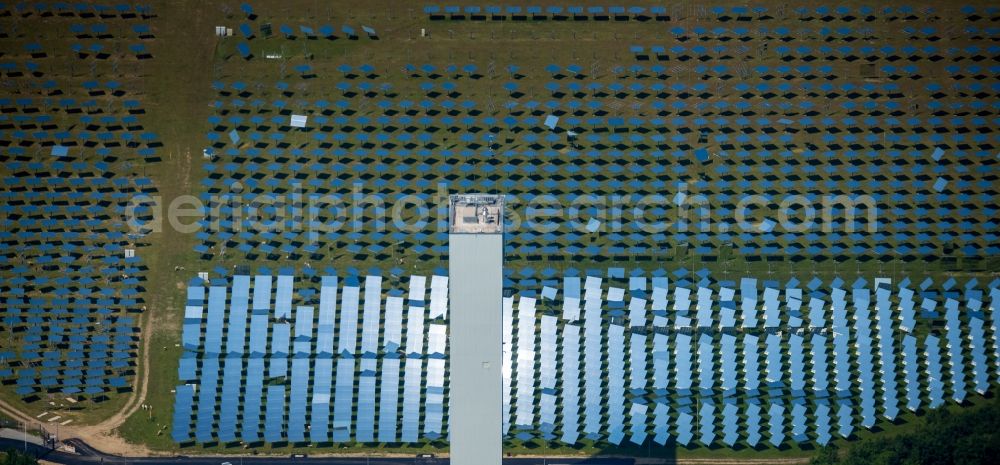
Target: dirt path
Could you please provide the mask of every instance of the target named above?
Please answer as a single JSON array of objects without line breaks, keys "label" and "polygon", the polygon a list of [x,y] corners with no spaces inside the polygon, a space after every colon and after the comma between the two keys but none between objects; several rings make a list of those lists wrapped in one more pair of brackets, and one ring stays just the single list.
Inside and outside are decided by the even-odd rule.
[{"label": "dirt path", "polygon": [[13,419],[32,425],[40,426],[52,435],[58,430],[59,438],[79,438],[101,451],[110,454],[135,456],[150,455],[151,451],[144,446],[130,444],[115,434],[114,430],[123,424],[125,420],[138,411],[145,401],[149,382],[149,367],[152,321],[152,316],[148,312],[143,315],[144,322],[141,332],[142,337],[140,373],[136,375],[137,390],[132,393],[126,405],[112,416],[95,425],[70,426],[55,426],[26,414],[10,403],[0,400],[0,411]]},{"label": "dirt path", "polygon": [[5,401],[0,400],[0,412],[13,419],[22,422],[29,424],[41,422],[40,420],[31,417]]},{"label": "dirt path", "polygon": [[129,400],[123,408],[105,420],[95,425],[83,426],[73,429],[71,434],[65,434],[64,437],[76,437],[86,442],[97,449],[109,454],[126,455],[150,455],[150,451],[145,446],[132,444],[127,442],[116,434],[115,430],[140,409],[145,402],[149,383],[151,340],[152,322],[153,318],[150,309],[143,314],[144,322],[141,332],[142,345],[140,349],[142,356],[140,371],[136,377],[137,391],[134,391]]},{"label": "dirt path", "polygon": [[[138,446],[128,443],[116,435],[112,434],[113,429],[118,427],[130,415],[135,412],[136,408],[130,408],[130,412],[124,412],[114,416],[97,425],[86,427],[62,427],[61,434],[65,437],[74,437],[82,440],[92,447],[106,454],[136,457],[159,455],[143,446]],[[661,459],[649,459],[637,458],[635,463],[640,464],[710,465],[773,464],[785,465],[806,464],[811,460],[807,457],[796,457],[795,458],[739,459],[681,458],[671,460]],[[0,411],[13,418],[30,424],[39,422],[22,413],[5,402],[0,401]],[[149,379],[144,379],[142,392],[135,399],[144,397],[146,383]],[[141,402],[135,402],[131,407],[141,406]],[[351,456],[340,454],[332,454],[329,456]],[[326,455],[319,453],[317,457]],[[386,454],[387,457],[395,454]],[[526,458],[535,456],[522,456]]]},{"label": "dirt path", "polygon": [[152,334],[152,326],[153,317],[149,309],[144,316],[144,326],[141,330],[142,340],[142,351],[141,373],[136,378],[138,385],[138,394],[132,396],[124,408],[99,424],[93,427],[101,431],[110,431],[117,428],[129,417],[139,410],[145,402],[149,383],[150,361],[150,357]]},{"label": "dirt path", "polygon": [[[144,121],[148,128],[169,136],[163,140],[169,158],[153,169],[153,177],[161,195],[168,198],[191,192],[192,167],[198,162],[199,153],[192,155],[190,147],[193,140],[200,145],[199,126],[205,118],[192,118],[192,110],[204,106],[210,82],[208,75],[190,73],[190,69],[208,69],[213,58],[214,42],[192,38],[190,31],[163,27],[156,30],[159,36],[155,45],[156,60],[146,65],[147,73],[145,103],[149,112]],[[148,307],[141,316],[139,366],[134,381],[134,388],[125,404],[116,412],[95,425],[59,426],[60,438],[76,437],[104,453],[137,456],[156,454],[143,445],[132,444],[123,439],[117,431],[131,416],[144,414],[141,410],[146,402],[150,386],[153,335],[169,316],[169,303],[159,294],[154,292],[147,296]],[[207,10],[201,1],[186,0],[166,2],[156,1],[158,18],[155,23],[162,25],[178,23],[180,16],[189,17],[191,30],[207,30],[206,21],[211,22],[221,13]],[[172,269],[161,257],[166,256],[162,244],[174,244],[178,238],[176,232],[168,227],[157,240],[161,243],[145,250],[161,256],[150,257],[146,263],[157,270]],[[0,405],[0,410],[20,413],[12,416],[21,420],[33,420],[10,405]],[[171,282],[162,280],[164,271],[152,271],[146,276],[153,282]],[[56,426],[43,424],[49,430]]]},{"label": "dirt path", "polygon": [[[196,108],[206,113],[205,104],[210,86],[209,76],[190,72],[191,69],[208,69],[213,58],[214,42],[192,38],[190,31],[165,27],[169,24],[180,24],[181,17],[190,18],[190,30],[207,31],[206,21],[211,23],[219,13],[207,10],[204,3],[193,0],[164,2],[157,1],[158,24],[165,26],[157,29],[156,60],[147,64],[146,103],[149,114],[144,120],[148,128],[168,136],[163,140],[170,157],[154,168],[152,174],[160,194],[166,199],[192,192],[192,168],[200,161],[200,153],[191,154],[192,143],[201,144],[199,127],[207,117],[192,117]],[[118,435],[118,430],[132,415],[143,415],[142,409],[150,389],[151,365],[154,333],[163,329],[170,312],[169,299],[159,292],[152,292],[147,296],[148,308],[142,315],[140,365],[134,381],[135,387],[129,399],[121,409],[97,424],[77,427],[62,436],[79,438],[93,447],[106,453],[135,456],[157,454],[143,445],[131,444]],[[167,227],[157,239],[158,245],[146,249],[148,254],[160,254],[146,262],[153,269],[146,275],[152,282],[173,282],[166,270],[172,269],[167,250],[163,244],[183,243],[173,229]],[[165,406],[157,406],[162,412]]]}]

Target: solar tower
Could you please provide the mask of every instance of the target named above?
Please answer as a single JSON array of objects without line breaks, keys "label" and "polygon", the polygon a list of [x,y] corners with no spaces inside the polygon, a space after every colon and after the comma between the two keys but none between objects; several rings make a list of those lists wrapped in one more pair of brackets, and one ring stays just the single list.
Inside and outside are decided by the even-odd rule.
[{"label": "solar tower", "polygon": [[449,200],[449,259],[451,348],[450,353],[450,456],[452,465],[500,465],[502,456],[502,390],[501,386],[502,326],[503,197],[497,195],[468,194],[451,196]]}]

